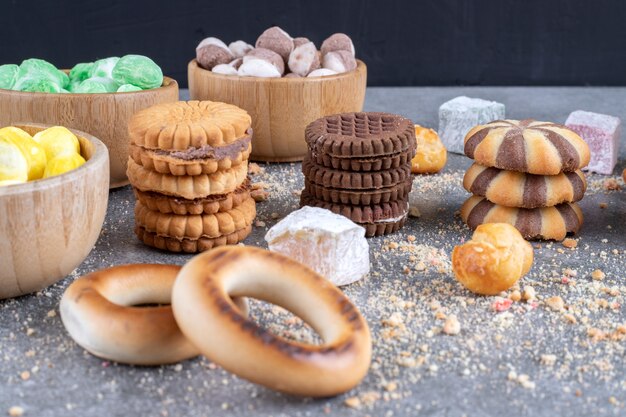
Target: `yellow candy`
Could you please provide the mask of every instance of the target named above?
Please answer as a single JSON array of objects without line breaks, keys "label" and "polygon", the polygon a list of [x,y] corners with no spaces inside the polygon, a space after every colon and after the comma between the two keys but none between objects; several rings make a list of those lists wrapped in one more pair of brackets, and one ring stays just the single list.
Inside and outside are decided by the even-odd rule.
[{"label": "yellow candy", "polygon": [[25,183],[25,181],[13,180],[4,180],[0,181],[0,187],[5,186],[19,184]]},{"label": "yellow candy", "polygon": [[36,134],[33,139],[41,145],[45,150],[48,161],[52,160],[56,156],[63,153],[76,153],[80,154],[80,146],[77,137],[65,127],[57,126],[46,129]]},{"label": "yellow candy", "polygon": [[60,154],[53,158],[49,160],[44,173],[44,178],[48,178],[54,176],[59,175],[77,168],[85,163],[85,159],[79,154],[75,152],[70,153],[64,153]]},{"label": "yellow candy", "polygon": [[26,132],[16,127],[7,127],[0,129],[0,137],[3,137],[18,147],[27,160],[28,166],[28,180],[34,180],[42,177],[45,169],[47,160],[45,151],[42,146],[35,142],[31,136]]},{"label": "yellow candy", "polygon": [[11,181],[26,182],[28,179],[28,164],[26,159],[17,146],[0,136],[0,181]]}]

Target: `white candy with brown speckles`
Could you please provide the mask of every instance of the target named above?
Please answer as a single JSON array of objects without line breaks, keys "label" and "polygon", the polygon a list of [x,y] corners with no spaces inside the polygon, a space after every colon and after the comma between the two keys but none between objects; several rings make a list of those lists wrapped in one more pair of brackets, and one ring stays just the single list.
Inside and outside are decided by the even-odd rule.
[{"label": "white candy with brown speckles", "polygon": [[330,52],[337,51],[346,51],[350,52],[353,57],[355,56],[355,49],[351,39],[346,35],[342,33],[337,33],[332,35],[323,42],[320,50],[323,56]]},{"label": "white candy with brown speckles", "polygon": [[200,66],[210,70],[215,66],[221,64],[226,64],[233,60],[233,56],[229,48],[219,39],[213,37],[209,37],[202,40],[198,45],[196,49],[196,59]]},{"label": "white candy with brown speckles", "polygon": [[305,76],[314,70],[320,67],[320,61],[318,52],[313,42],[308,42],[300,45],[293,50],[289,57],[288,66],[291,71],[301,76]]},{"label": "white candy with brown speckles", "polygon": [[260,35],[255,44],[256,48],[263,48],[271,50],[279,54],[286,63],[289,58],[289,54],[293,51],[294,46],[293,40],[290,35],[280,28],[275,26],[266,30]]},{"label": "white candy with brown speckles", "polygon": [[348,72],[354,70],[356,67],[356,61],[354,57],[350,52],[341,50],[342,51],[333,51],[328,53],[323,56],[323,61],[322,63],[324,68],[332,70],[338,73]]},{"label": "white candy with brown speckles", "polygon": [[231,42],[228,46],[229,49],[235,58],[240,58],[246,55],[249,51],[253,49],[253,46],[249,44],[242,40],[237,40],[239,41]]}]

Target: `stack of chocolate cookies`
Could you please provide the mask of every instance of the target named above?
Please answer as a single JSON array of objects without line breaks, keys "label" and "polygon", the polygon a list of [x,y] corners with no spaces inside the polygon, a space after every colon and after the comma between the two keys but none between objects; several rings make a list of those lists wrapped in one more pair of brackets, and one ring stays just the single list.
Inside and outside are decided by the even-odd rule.
[{"label": "stack of chocolate cookies", "polygon": [[191,101],[161,104],[141,111],[133,116],[129,124],[129,133],[131,141],[127,173],[137,199],[135,210],[135,231],[139,239],[150,246],[169,251],[194,253],[210,249],[215,246],[238,243],[249,235],[256,212],[255,202],[250,195],[250,183],[248,177],[248,157],[251,151],[251,118],[245,111],[235,106],[222,103],[205,101]]},{"label": "stack of chocolate cookies", "polygon": [[379,236],[397,231],[405,223],[408,212],[408,196],[412,186],[411,161],[417,148],[413,122],[401,116],[384,113],[346,113],[324,117],[308,124],[305,135],[309,150],[302,167],[305,178],[305,188],[301,195],[301,205],[321,207],[345,216],[366,229],[366,236]]},{"label": "stack of chocolate cookies", "polygon": [[465,154],[476,161],[465,174],[463,185],[465,189],[473,194],[461,207],[461,218],[473,229],[484,223],[508,223],[515,226],[526,239],[563,240],[568,233],[576,233],[582,225],[583,219],[582,211],[576,202],[582,199],[586,189],[586,181],[581,169],[589,163],[590,153],[587,144],[574,132],[561,125],[531,120],[500,120],[477,126],[470,130],[464,140]]}]

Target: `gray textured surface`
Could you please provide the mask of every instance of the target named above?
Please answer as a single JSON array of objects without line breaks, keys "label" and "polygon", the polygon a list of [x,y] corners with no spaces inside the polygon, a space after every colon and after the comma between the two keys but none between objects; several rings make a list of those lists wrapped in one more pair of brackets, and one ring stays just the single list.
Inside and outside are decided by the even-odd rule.
[{"label": "gray textured surface", "polygon": [[[625,190],[606,192],[601,187],[604,177],[591,176],[589,193],[581,205],[587,218],[575,251],[558,244],[543,244],[535,252],[535,265],[520,285],[532,285],[540,296],[536,306],[517,302],[508,312],[496,313],[491,308],[494,297],[475,297],[458,285],[443,263],[442,274],[429,264],[423,272],[415,271],[415,261],[423,252],[386,249],[385,238],[370,239],[372,273],[365,279],[344,289],[368,319],[374,338],[374,360],[371,372],[356,390],[334,399],[304,400],[284,396],[231,376],[200,357],[175,366],[144,368],[111,364],[87,354],[68,337],[57,314],[59,297],[73,278],[94,270],[121,263],[184,263],[190,256],[166,254],[141,245],[133,235],[133,195],[128,187],[111,192],[107,217],[100,239],[87,259],[70,277],[38,294],[0,302],[0,416],[12,406],[22,406],[25,416],[217,416],[422,415],[427,416],[548,415],[624,415],[626,398],[624,340],[615,329],[626,320],[622,305],[626,267]],[[436,128],[438,105],[461,94],[504,102],[508,118],[532,118],[563,122],[571,110],[582,109],[625,117],[626,88],[372,88],[367,91],[366,110],[395,112],[409,117],[417,123]],[[429,245],[443,255],[471,234],[454,214],[467,196],[460,184],[463,170],[471,164],[465,157],[450,155],[448,165],[440,175],[416,178],[413,188],[422,217],[410,219],[404,229],[390,239],[405,244],[410,234],[417,238],[408,249]],[[258,205],[258,218],[268,226],[256,227],[245,243],[264,246],[264,231],[298,205],[294,192],[303,186],[298,164],[269,165],[259,179],[270,185],[271,199]],[[456,314],[462,324],[461,334],[450,336],[439,333],[443,322],[435,314]],[[271,318],[277,312],[257,303],[251,313],[268,326],[285,328],[284,321]],[[564,298],[567,312],[552,311],[542,300],[555,294]],[[595,341],[587,335],[589,328],[597,328],[614,338]],[[603,281],[591,281],[590,272],[598,267],[607,274]],[[357,397],[363,406],[358,411],[345,405],[349,397]],[[576,271],[576,276],[563,281],[565,267]],[[618,172],[626,166],[623,140]],[[522,384],[516,375],[527,374],[531,383]],[[578,322],[569,325],[563,315],[572,314]],[[546,363],[546,354],[554,355],[555,364]],[[411,272],[405,275],[402,268],[408,265]]]}]

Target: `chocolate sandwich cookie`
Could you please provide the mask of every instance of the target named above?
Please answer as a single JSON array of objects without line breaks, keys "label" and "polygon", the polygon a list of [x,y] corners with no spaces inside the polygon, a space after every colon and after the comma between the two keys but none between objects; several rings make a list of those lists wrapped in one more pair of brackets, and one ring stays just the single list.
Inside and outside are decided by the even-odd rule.
[{"label": "chocolate sandwich cookie", "polygon": [[485,197],[490,201],[497,204],[509,207],[534,208],[551,206],[566,202],[575,202],[582,199],[587,186],[584,174],[579,170],[571,172],[566,172],[550,176],[527,174],[515,171],[507,171],[496,168],[483,166],[475,163],[469,168],[464,177],[463,185],[465,189],[475,195]]},{"label": "chocolate sandwich cookie", "polygon": [[189,200],[183,198],[168,196],[157,192],[149,191],[145,192],[133,187],[134,194],[139,201],[150,210],[166,214],[187,215],[214,214],[220,212],[225,212],[237,207],[250,197],[250,182],[247,178],[245,182],[231,193],[225,194],[211,195],[206,197]]},{"label": "chocolate sandwich cookie", "polygon": [[306,179],[315,184],[329,188],[339,188],[347,190],[369,190],[392,187],[398,184],[403,183],[411,178],[411,169],[410,165],[406,164],[397,168],[393,168],[388,170],[368,172],[356,172],[336,170],[319,165],[311,161],[307,155],[302,164],[302,170]]},{"label": "chocolate sandwich cookie", "polygon": [[478,225],[488,223],[507,223],[515,226],[526,239],[563,240],[568,233],[577,233],[583,222],[583,214],[577,203],[564,203],[554,206],[530,209],[507,207],[495,204],[482,197],[472,196],[461,206],[461,216],[463,220],[470,228],[475,229]]},{"label": "chocolate sandwich cookie", "polygon": [[327,167],[340,170],[355,171],[366,171],[364,172],[385,170],[399,167],[411,161],[414,156],[417,148],[414,145],[407,150],[396,154],[381,156],[373,158],[347,158],[335,157],[328,154],[319,153],[310,149],[310,156],[313,161],[318,164]]},{"label": "chocolate sandwich cookie", "polygon": [[520,121],[512,120],[499,120],[483,125],[476,126],[468,132],[464,140],[465,154],[480,164],[485,166],[540,175],[556,175],[563,171],[569,172],[581,169],[589,163],[590,157],[589,147],[579,135],[564,126],[549,122],[536,121],[528,119]]},{"label": "chocolate sandwich cookie", "polygon": [[305,190],[301,193],[300,205],[324,208],[338,214],[343,215],[366,229],[366,237],[377,236],[397,231],[405,222],[408,211],[408,204],[407,200],[398,200],[385,203],[368,206],[355,206],[347,204],[336,204],[316,199]]},{"label": "chocolate sandwich cookie", "polygon": [[311,182],[305,179],[305,190],[307,194],[316,199],[331,203],[340,204],[346,204],[367,206],[379,204],[397,200],[406,200],[412,186],[412,177],[404,182],[391,187],[382,188],[373,190],[366,190],[354,191],[324,187]]},{"label": "chocolate sandwich cookie", "polygon": [[207,238],[203,237],[196,239],[192,239],[182,238],[182,239],[160,236],[155,233],[148,231],[143,226],[135,225],[135,233],[141,242],[147,245],[163,250],[174,252],[196,253],[208,250],[218,246],[229,245],[234,245],[242,241],[251,233],[252,228],[251,224],[245,227],[232,233],[215,238]]},{"label": "chocolate sandwich cookie", "polygon": [[[413,157],[416,144],[415,134],[412,121],[397,115],[385,113],[361,113],[345,113],[323,117],[309,124],[305,131],[305,139],[313,155],[318,159],[323,155],[329,155],[328,164],[325,164],[323,159],[317,162],[337,169],[348,164],[352,170],[372,170],[371,166],[374,158],[393,159],[395,155],[408,152]],[[393,168],[393,160],[382,163],[381,168],[386,164],[389,168]],[[340,162],[345,158],[352,158],[351,162]]]}]

